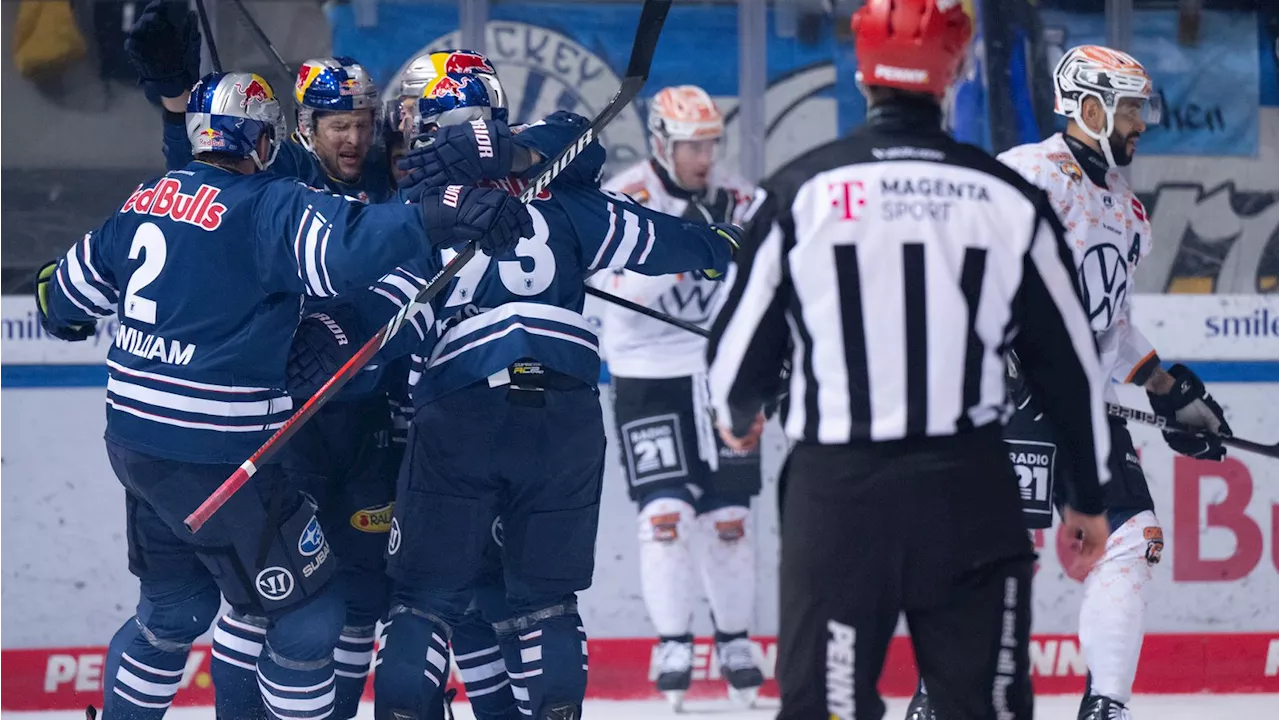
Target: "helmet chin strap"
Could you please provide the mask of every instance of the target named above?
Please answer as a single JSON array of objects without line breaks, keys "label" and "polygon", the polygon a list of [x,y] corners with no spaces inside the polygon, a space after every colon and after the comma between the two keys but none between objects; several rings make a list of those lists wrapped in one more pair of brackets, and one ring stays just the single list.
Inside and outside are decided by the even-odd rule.
[{"label": "helmet chin strap", "polygon": [[1085,134],[1098,142],[1102,154],[1106,160],[1110,169],[1118,167],[1111,148],[1110,138],[1114,130],[1114,111],[1107,108],[1099,96],[1091,95],[1096,98],[1102,103],[1106,120],[1104,130],[1101,134],[1092,130],[1084,121],[1082,116],[1083,102],[1079,103],[1073,113],[1072,118]]}]

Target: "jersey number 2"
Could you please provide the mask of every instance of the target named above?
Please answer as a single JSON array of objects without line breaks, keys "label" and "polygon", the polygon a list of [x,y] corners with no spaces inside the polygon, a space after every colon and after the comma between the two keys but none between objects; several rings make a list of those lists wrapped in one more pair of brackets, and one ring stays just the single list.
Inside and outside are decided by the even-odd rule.
[{"label": "jersey number 2", "polygon": [[[555,278],[556,262],[554,253],[547,244],[549,236],[549,227],[544,217],[536,208],[528,207],[534,230],[533,236],[520,240],[515,250],[518,260],[501,260],[497,262],[499,278],[507,291],[518,296],[531,296],[539,294],[549,288]],[[458,273],[457,282],[446,304],[447,307],[473,302],[476,288],[492,261],[488,254],[479,253]],[[526,261],[532,266],[529,271],[524,270]]]},{"label": "jersey number 2", "polygon": [[128,318],[152,325],[156,324],[156,302],[138,294],[159,276],[165,263],[167,254],[166,240],[160,228],[152,223],[143,223],[137,230],[131,244],[128,257],[133,260],[142,255],[143,259],[142,265],[131,275],[127,285],[124,302],[124,314]]}]

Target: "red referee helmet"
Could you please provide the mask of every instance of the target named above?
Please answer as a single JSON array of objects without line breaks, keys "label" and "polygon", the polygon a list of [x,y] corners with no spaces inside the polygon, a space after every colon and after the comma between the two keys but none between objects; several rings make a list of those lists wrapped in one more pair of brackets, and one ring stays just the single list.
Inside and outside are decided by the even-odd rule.
[{"label": "red referee helmet", "polygon": [[869,0],[851,17],[858,67],[858,80],[865,86],[881,86],[942,96],[957,74],[966,55],[972,32],[972,23],[963,6],[963,0]]}]

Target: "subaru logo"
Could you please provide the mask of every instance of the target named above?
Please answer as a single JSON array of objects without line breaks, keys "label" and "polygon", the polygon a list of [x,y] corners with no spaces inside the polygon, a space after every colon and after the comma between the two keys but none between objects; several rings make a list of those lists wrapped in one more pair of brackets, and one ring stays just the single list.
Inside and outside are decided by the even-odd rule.
[{"label": "subaru logo", "polygon": [[316,517],[313,515],[309,522],[299,538],[298,547],[299,552],[305,557],[310,557],[315,555],[321,551],[325,544],[325,538]]}]

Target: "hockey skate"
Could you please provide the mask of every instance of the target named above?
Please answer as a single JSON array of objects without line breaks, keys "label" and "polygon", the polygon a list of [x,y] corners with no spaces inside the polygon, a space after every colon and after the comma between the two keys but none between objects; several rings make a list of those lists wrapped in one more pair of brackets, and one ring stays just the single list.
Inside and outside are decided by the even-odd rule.
[{"label": "hockey skate", "polygon": [[920,681],[916,692],[912,698],[907,710],[905,720],[938,720],[930,704],[928,696],[922,681]]},{"label": "hockey skate", "polygon": [[666,698],[676,712],[681,712],[685,695],[691,683],[693,658],[693,644],[691,640],[663,640],[658,648],[656,687]]},{"label": "hockey skate", "polygon": [[729,685],[729,696],[734,703],[743,707],[753,706],[764,678],[754,659],[751,642],[746,636],[725,642],[717,642],[716,652],[720,665],[721,673]]},{"label": "hockey skate", "polygon": [[1095,695],[1087,695],[1082,701],[1077,720],[1132,720],[1132,715],[1126,706],[1105,696]]}]

